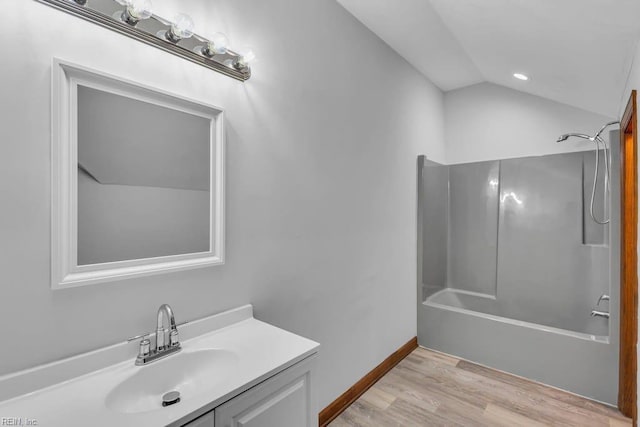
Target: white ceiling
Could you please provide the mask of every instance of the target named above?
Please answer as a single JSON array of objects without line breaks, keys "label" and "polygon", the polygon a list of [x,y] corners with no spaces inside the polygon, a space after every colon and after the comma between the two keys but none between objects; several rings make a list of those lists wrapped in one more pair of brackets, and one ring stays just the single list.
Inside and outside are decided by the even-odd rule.
[{"label": "white ceiling", "polygon": [[[505,86],[613,117],[618,115],[625,83],[637,40],[640,39],[640,0],[336,0],[440,88],[446,91],[485,81]],[[525,82],[512,78],[515,72],[525,73],[532,79]]]}]

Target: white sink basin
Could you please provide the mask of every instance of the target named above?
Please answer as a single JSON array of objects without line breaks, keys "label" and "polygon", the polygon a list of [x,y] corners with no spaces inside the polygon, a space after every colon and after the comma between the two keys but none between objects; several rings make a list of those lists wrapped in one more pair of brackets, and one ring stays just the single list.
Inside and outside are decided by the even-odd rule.
[{"label": "white sink basin", "polygon": [[136,413],[162,410],[162,396],[169,391],[180,391],[181,401],[177,405],[204,391],[211,389],[224,380],[233,372],[233,367],[239,362],[236,354],[230,351],[219,349],[208,349],[188,350],[184,349],[180,352],[144,366],[134,367],[135,373],[114,387],[106,397],[106,406],[111,410],[122,413]]}]

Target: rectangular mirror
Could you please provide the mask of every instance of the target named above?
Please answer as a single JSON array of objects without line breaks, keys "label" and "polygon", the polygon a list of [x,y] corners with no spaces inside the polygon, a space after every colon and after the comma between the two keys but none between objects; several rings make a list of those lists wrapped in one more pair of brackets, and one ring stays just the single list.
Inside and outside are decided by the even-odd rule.
[{"label": "rectangular mirror", "polygon": [[53,192],[52,285],[53,289],[103,282],[223,263],[223,195],[224,139],[222,110],[59,60],[53,62]]}]

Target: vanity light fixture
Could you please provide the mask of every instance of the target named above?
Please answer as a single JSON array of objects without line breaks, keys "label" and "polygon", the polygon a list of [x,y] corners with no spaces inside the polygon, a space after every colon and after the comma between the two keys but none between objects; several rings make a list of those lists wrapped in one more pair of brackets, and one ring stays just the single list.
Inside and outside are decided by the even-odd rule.
[{"label": "vanity light fixture", "polygon": [[521,73],[514,73],[513,76],[515,78],[524,81],[528,81],[529,79],[530,78],[526,75]]},{"label": "vanity light fixture", "polygon": [[241,81],[247,81],[251,76],[250,63],[256,58],[252,49],[246,48],[238,52],[229,48],[229,40],[225,34],[217,32],[208,38],[195,33],[194,21],[189,15],[179,14],[170,20],[153,13],[151,0],[35,0],[120,33],[178,56]]}]

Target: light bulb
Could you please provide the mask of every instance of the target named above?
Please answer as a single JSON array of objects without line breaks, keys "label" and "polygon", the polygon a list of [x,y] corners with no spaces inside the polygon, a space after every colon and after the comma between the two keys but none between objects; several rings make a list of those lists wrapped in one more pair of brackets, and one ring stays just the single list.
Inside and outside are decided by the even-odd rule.
[{"label": "light bulb", "polygon": [[144,20],[150,18],[152,15],[152,5],[151,0],[129,0],[127,3],[127,12],[134,18],[138,20]]},{"label": "light bulb", "polygon": [[230,43],[228,38],[225,34],[218,32],[213,35],[208,41],[205,54],[212,56],[218,54],[225,54],[227,51]]},{"label": "light bulb", "polygon": [[251,62],[255,60],[256,56],[252,48],[247,46],[246,46],[239,50],[237,58],[235,62],[235,67],[239,69],[244,69],[249,67]]},{"label": "light bulb", "polygon": [[191,37],[193,35],[194,27],[195,27],[194,22],[190,16],[185,14],[179,14],[174,17],[170,29],[167,33],[167,37],[170,41],[174,42]]},{"label": "light bulb", "polygon": [[152,5],[151,0],[124,0],[125,6],[125,10],[122,15],[122,20],[127,23],[131,25],[135,25],[141,20],[149,19],[152,15]]}]

